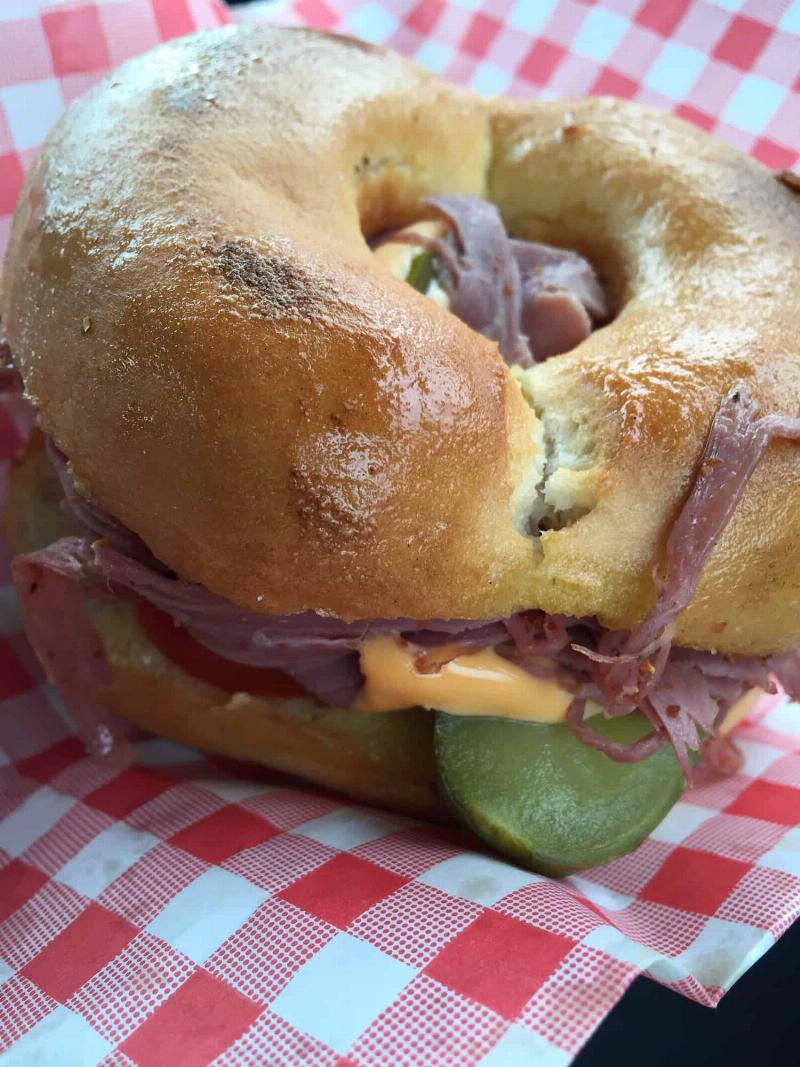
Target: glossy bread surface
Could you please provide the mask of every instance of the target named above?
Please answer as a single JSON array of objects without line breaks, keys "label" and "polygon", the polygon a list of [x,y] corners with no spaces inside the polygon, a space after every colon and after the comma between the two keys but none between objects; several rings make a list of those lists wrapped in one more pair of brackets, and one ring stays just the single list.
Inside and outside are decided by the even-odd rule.
[{"label": "glossy bread surface", "polygon": [[[279,613],[313,609],[345,617],[496,617],[534,606],[632,629],[652,600],[651,571],[691,480],[713,412],[734,381],[749,382],[764,411],[800,412],[798,309],[793,282],[800,274],[800,200],[761,166],[673,118],[615,100],[539,103],[487,102],[379,49],[324,34],[259,27],[216,31],[176,41],[131,62],[75,104],[55,127],[33,167],[16,214],[0,297],[3,325],[43,426],[71,459],[79,483],[181,575],[254,610]],[[380,266],[363,237],[419,217],[421,197],[446,191],[496,199],[512,232],[577,248],[591,256],[617,304],[618,317],[572,352],[550,360],[527,375],[528,401],[493,345]],[[767,653],[800,644],[800,449],[780,442],[770,447],[704,575],[696,599],[681,621],[677,641],[726,651]],[[529,534],[517,505],[546,477],[584,516],[537,539]]]}]

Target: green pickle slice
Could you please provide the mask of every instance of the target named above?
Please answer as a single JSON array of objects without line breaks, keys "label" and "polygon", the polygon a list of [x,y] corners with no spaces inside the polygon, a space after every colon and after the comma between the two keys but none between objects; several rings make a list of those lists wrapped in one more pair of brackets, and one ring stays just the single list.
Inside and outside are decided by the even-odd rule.
[{"label": "green pickle slice", "polygon": [[[439,777],[453,809],[483,840],[515,862],[543,874],[560,875],[602,864],[635,848],[669,811],[684,791],[685,780],[671,746],[666,746],[639,763],[621,764],[578,740],[565,724],[543,725],[503,719],[464,717],[438,712],[436,726],[436,752]],[[599,716],[590,720],[593,730],[618,742],[630,743],[653,729],[642,715],[638,713],[609,721]]]},{"label": "green pickle slice", "polygon": [[434,255],[431,251],[426,250],[417,254],[411,262],[406,280],[409,284],[423,294],[427,292],[429,286],[435,275]]}]

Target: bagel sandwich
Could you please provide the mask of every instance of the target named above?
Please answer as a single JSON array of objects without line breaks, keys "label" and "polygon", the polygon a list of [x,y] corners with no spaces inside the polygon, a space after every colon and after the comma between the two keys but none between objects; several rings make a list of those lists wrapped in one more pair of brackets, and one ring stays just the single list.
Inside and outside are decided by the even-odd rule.
[{"label": "bagel sandwich", "polygon": [[20,195],[0,283],[0,313],[8,371],[37,411],[37,429],[13,469],[5,522],[24,622],[34,647],[92,753],[125,759],[125,722],[215,753],[270,765],[366,801],[433,818],[458,818],[515,862],[556,874],[602,863],[636,846],[679,798],[698,756],[730,772],[739,768],[730,730],[777,681],[800,696],[800,322],[790,283],[800,269],[800,203],[791,182],[677,119],[621,100],[488,101],[380,48],[314,31],[251,27],[196,33],[130,61],[71,106],[46,139]]}]

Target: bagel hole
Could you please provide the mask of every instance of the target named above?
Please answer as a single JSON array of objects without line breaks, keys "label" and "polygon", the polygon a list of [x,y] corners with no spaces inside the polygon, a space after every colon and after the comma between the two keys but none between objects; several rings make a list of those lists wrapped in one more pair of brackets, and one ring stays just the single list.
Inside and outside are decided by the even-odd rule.
[{"label": "bagel hole", "polygon": [[[450,308],[447,281],[447,262],[441,259],[441,240],[452,230],[449,224],[420,204],[413,217],[406,217],[402,225],[384,224],[370,231],[362,226],[366,241],[384,270],[395,277],[408,282],[411,286],[445,307]],[[613,247],[592,241],[581,231],[530,216],[520,220],[504,221],[509,239],[549,246],[551,249],[579,255],[588,264],[599,285],[605,305],[604,314],[592,317],[591,332],[612,322],[625,302],[629,291],[629,273],[621,253]],[[535,336],[530,339],[535,359],[542,360],[571,351],[580,342],[569,343],[567,330],[567,341],[554,352],[537,356]],[[543,292],[551,292],[549,285],[544,285]]]},{"label": "bagel hole", "polygon": [[630,292],[630,268],[621,248],[611,243],[594,240],[588,235],[589,227],[582,227],[567,220],[555,221],[533,215],[506,220],[510,236],[516,239],[535,242],[578,254],[584,258],[593,268],[607,301],[608,313],[602,325],[607,326],[617,317],[629,298]]},{"label": "bagel hole", "polygon": [[[541,536],[572,525],[594,508],[593,479],[586,476],[595,464],[595,438],[592,427],[579,424],[563,413],[553,411],[537,395],[537,371],[547,359],[569,354],[588,334],[612,321],[624,300],[627,289],[627,275],[622,258],[613,247],[597,245],[576,228],[551,225],[548,221],[530,217],[507,224],[510,239],[536,243],[579,255],[592,268],[595,304],[582,304],[588,330],[570,343],[563,343],[529,367],[512,366],[512,375],[539,421],[534,449],[536,457],[524,483],[514,491],[514,523],[519,532],[541,547]],[[404,232],[383,231],[372,242],[373,251],[385,270],[449,309],[450,301],[442,274],[447,272],[446,261],[443,270],[436,258],[437,239],[449,231],[447,224],[427,217],[406,225]],[[576,287],[569,295],[574,305],[580,296],[579,280],[573,280]],[[605,305],[600,313],[588,314],[590,306]],[[536,334],[531,335],[531,348],[536,356]],[[566,327],[558,340],[562,342],[570,336]]]}]

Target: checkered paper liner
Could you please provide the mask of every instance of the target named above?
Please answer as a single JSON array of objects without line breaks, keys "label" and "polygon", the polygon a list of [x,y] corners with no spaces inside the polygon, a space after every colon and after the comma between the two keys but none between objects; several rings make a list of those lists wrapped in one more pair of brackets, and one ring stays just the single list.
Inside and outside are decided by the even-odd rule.
[{"label": "checkered paper liner", "polygon": [[[530,874],[476,851],[464,835],[352,805],[326,793],[216,762],[155,738],[137,743],[139,762],[125,771],[87,759],[24,639],[4,549],[0,558],[0,1059],[2,1063],[161,1064],[490,1065],[566,1065],[638,974],[644,972],[701,1003],[713,1004],[800,913],[800,712],[777,699],[766,700],[737,734],[746,758],[744,772],[730,779],[703,779],[633,855],[560,882]],[[795,165],[800,145],[800,1],[609,0],[605,3],[539,0],[298,1],[240,8],[239,18],[321,26],[391,45],[449,77],[485,92],[546,96],[612,93],[673,109],[777,168]],[[165,38],[228,20],[214,0],[118,0],[79,4],[0,0],[0,252],[25,168],[62,107],[114,65]],[[21,436],[12,409],[0,411],[0,469],[3,479]]]}]

